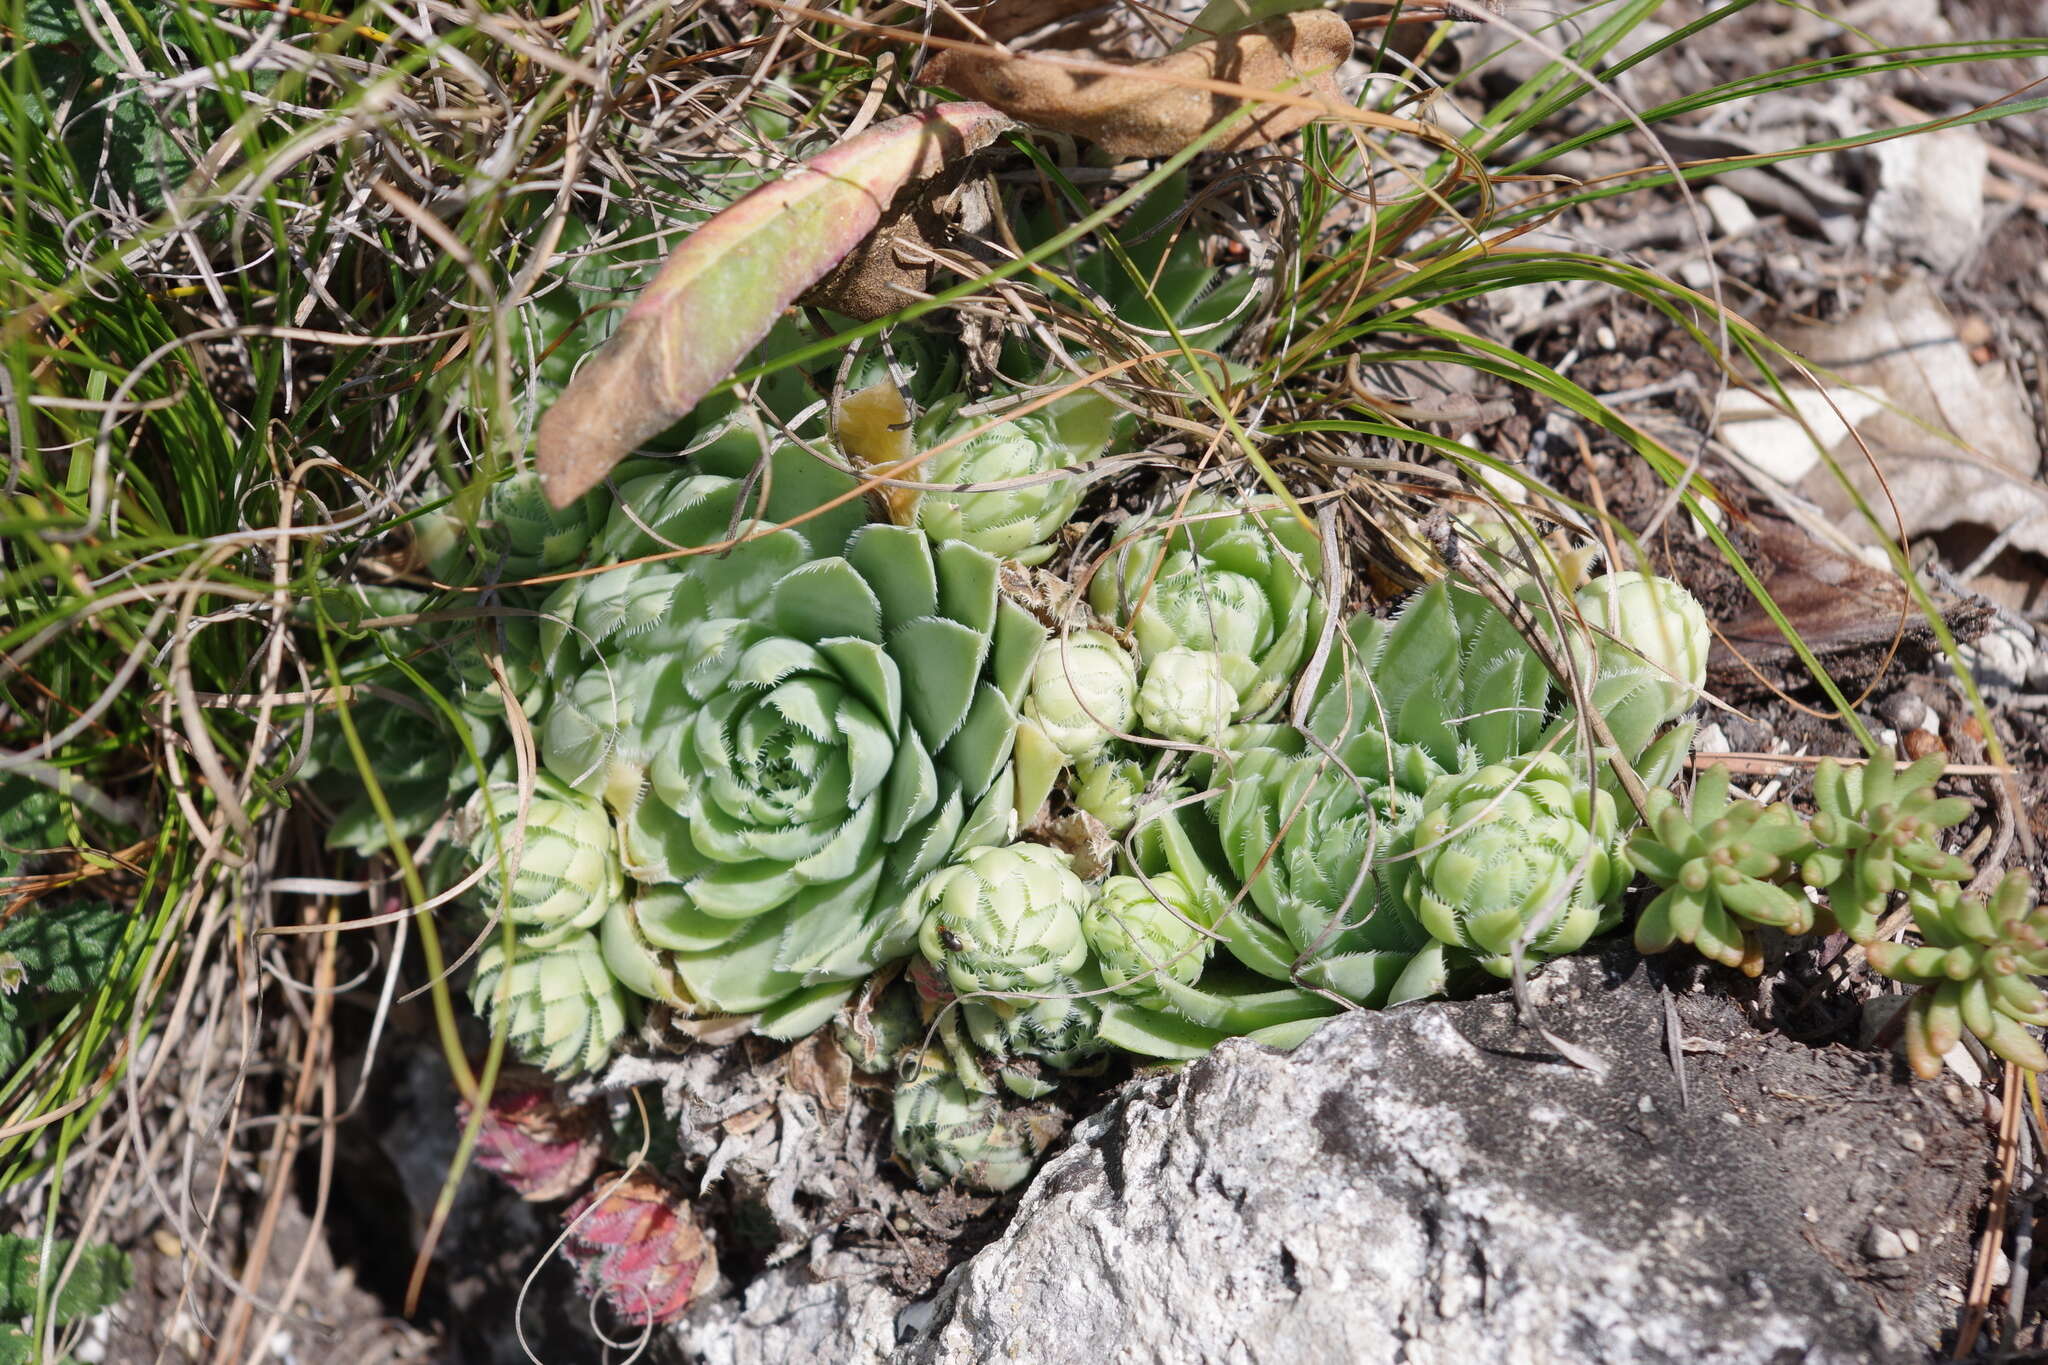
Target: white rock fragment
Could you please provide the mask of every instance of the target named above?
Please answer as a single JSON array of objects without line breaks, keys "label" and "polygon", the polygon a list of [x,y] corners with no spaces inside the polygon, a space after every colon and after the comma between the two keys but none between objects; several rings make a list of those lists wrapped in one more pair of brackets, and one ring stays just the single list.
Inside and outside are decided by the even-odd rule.
[{"label": "white rock fragment", "polygon": [[1792,407],[1806,425],[1780,414],[1763,396],[1734,388],[1723,394],[1714,414],[1718,436],[1738,457],[1762,473],[1788,486],[1799,482],[1820,463],[1822,451],[1834,451],[1846,442],[1852,427],[1874,416],[1883,406],[1884,394],[1836,386],[1823,390],[1801,386],[1787,390]]},{"label": "white rock fragment", "polygon": [[1863,236],[1866,249],[1901,260],[1917,260],[1940,272],[1953,271],[1971,259],[1983,234],[1985,219],[1983,188],[1989,156],[1983,141],[1969,128],[1950,128],[1880,143],[1872,150],[1878,165],[1880,188],[1870,203]]}]

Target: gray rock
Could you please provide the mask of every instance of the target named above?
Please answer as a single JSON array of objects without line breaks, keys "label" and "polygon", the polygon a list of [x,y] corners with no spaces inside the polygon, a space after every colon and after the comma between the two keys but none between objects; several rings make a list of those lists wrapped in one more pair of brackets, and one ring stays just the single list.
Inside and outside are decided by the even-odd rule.
[{"label": "gray rock", "polygon": [[[1724,1046],[1686,1053],[1683,1089],[1667,1049],[1664,1001],[1630,955],[1561,963],[1534,984],[1546,1027],[1608,1063],[1604,1077],[1564,1062],[1499,999],[1347,1015],[1288,1055],[1236,1042],[1175,1074],[1131,1086],[1043,1169],[1003,1236],[949,1276],[921,1333],[894,1357],[904,1365],[977,1365],[981,1362],[1287,1362],[1806,1362],[1919,1361],[1952,1316],[1968,1255],[1964,1232],[1989,1148],[1978,1097],[1951,1083],[1911,1083],[1886,1059],[1757,1035],[1725,998],[1679,997],[1680,1031]],[[1861,1244],[1873,1224],[1916,1239],[1922,1254],[1871,1262]],[[847,1358],[821,1343],[818,1358]]]}]

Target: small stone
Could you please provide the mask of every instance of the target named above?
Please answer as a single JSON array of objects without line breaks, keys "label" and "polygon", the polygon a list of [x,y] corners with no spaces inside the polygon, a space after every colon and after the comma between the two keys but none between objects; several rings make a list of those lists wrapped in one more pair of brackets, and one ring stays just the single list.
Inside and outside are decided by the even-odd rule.
[{"label": "small stone", "polygon": [[1740,1116],[1731,1111],[1721,1113],[1718,1117],[1721,1122],[1730,1126],[1740,1126],[1742,1121]]},{"label": "small stone", "polygon": [[1651,1096],[1645,1094],[1639,1097],[1636,1107],[1639,1113],[1649,1114],[1656,1112],[1656,1104]]},{"label": "small stone", "polygon": [[1881,1224],[1873,1224],[1863,1240],[1863,1250],[1866,1257],[1873,1260],[1898,1260],[1908,1255],[1908,1246],[1897,1232]]},{"label": "small stone", "polygon": [[1900,1143],[1906,1150],[1918,1153],[1924,1151],[1926,1147],[1926,1139],[1924,1135],[1916,1130],[1909,1129],[1902,1132],[1899,1136]]},{"label": "small stone", "polygon": [[1921,1248],[1921,1243],[1916,1230],[1909,1228],[1898,1229],[1898,1237],[1904,1245],[1908,1253],[1917,1254]]},{"label": "small stone", "polygon": [[1712,185],[1700,192],[1700,200],[1724,235],[1728,237],[1740,237],[1752,231],[1758,223],[1757,216],[1739,194],[1726,186]]},{"label": "small stone", "polygon": [[1601,350],[1612,351],[1618,348],[1618,337],[1611,327],[1604,324],[1597,328],[1595,336],[1596,343]]}]

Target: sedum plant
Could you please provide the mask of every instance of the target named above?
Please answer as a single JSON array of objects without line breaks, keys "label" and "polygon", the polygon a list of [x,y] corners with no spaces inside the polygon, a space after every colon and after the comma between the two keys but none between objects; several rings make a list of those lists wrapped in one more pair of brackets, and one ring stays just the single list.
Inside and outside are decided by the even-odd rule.
[{"label": "sedum plant", "polygon": [[1618,842],[1614,802],[1606,792],[1582,782],[1564,759],[1545,751],[1436,779],[1425,797],[1412,835],[1417,864],[1404,889],[1421,924],[1442,943],[1471,952],[1494,975],[1509,976],[1518,950],[1535,960],[1571,952],[1619,921],[1619,897],[1628,879]]},{"label": "sedum plant", "polygon": [[[1324,612],[1317,589],[1317,537],[1289,511],[1273,503],[1247,505],[1217,492],[1192,496],[1183,510],[1141,521],[1124,533],[1089,583],[1089,602],[1097,613],[1130,632],[1139,647],[1149,686],[1153,668],[1170,653],[1171,681],[1154,692],[1149,717],[1184,732],[1203,730],[1216,704],[1218,683],[1229,690],[1231,719],[1259,719],[1274,711],[1320,631]],[[1178,649],[1212,657],[1212,663],[1199,670]],[[1139,714],[1149,714],[1142,687]]]},{"label": "sedum plant", "polygon": [[493,940],[480,951],[470,989],[471,1005],[496,1028],[503,1027],[517,1055],[563,1078],[601,1068],[626,1027],[625,997],[594,935],[577,931],[546,947],[518,942],[509,949]]},{"label": "sedum plant", "polygon": [[1937,798],[1932,789],[1944,766],[1940,755],[1932,755],[1901,769],[1887,750],[1856,769],[1826,759],[1815,769],[1814,798],[1818,811],[1808,826],[1816,846],[1803,862],[1800,873],[1807,883],[1823,890],[1831,915],[1844,933],[1859,943],[1870,943],[1878,937],[1880,920],[1892,892],[1926,888],[1933,881],[1962,881],[1972,874],[1967,861],[1938,847],[1939,832],[1962,822],[1971,808],[1961,797]]},{"label": "sedum plant", "polygon": [[1788,806],[1729,800],[1730,770],[1725,764],[1708,768],[1695,785],[1690,812],[1667,790],[1652,791],[1644,826],[1630,835],[1625,851],[1630,864],[1662,889],[1638,919],[1634,937],[1638,951],[1649,954],[1665,951],[1675,942],[1689,943],[1709,959],[1757,977],[1764,962],[1755,926],[1768,926],[1790,934],[1804,934],[1814,927],[1813,904],[1785,883],[1796,875],[1799,859],[1814,848],[1810,833]]},{"label": "sedum plant", "polygon": [[2032,1072],[2048,1071],[2048,1055],[2025,1026],[2048,1027],[2048,996],[2029,978],[2048,974],[2048,905],[2035,904],[2031,877],[2016,869],[2005,876],[1988,899],[1966,895],[1952,882],[1929,882],[1913,889],[1908,899],[1922,944],[1873,943],[1867,949],[1869,963],[1881,974],[1919,987],[1908,1004],[1904,1029],[1906,1056],[1915,1073],[1928,1079],[1940,1074],[1943,1055],[1957,1044],[1964,1028],[1976,1035],[1996,1054]]}]

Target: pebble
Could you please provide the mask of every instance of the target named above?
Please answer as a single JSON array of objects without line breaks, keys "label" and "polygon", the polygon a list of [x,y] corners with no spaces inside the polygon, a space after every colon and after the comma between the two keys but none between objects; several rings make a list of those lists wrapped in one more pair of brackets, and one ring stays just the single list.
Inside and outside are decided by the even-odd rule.
[{"label": "pebble", "polygon": [[1898,1260],[1909,1254],[1908,1247],[1899,1233],[1881,1224],[1873,1224],[1866,1235],[1863,1245],[1864,1254],[1871,1260]]},{"label": "pebble", "polygon": [[1901,1144],[1905,1149],[1916,1153],[1923,1152],[1926,1147],[1926,1137],[1916,1130],[1907,1129],[1901,1133],[1899,1139]]}]

